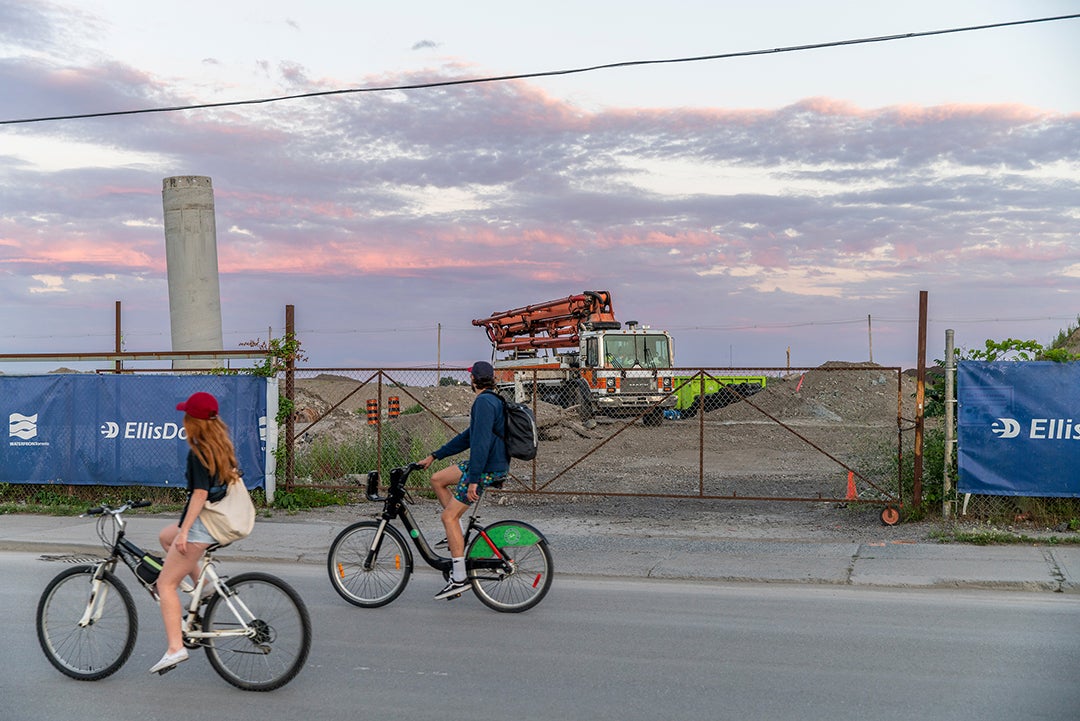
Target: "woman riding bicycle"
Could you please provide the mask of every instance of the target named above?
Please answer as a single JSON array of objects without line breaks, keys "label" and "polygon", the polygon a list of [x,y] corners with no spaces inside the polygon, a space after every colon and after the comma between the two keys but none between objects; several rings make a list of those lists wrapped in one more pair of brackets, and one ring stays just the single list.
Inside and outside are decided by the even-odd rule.
[{"label": "woman riding bicycle", "polygon": [[188,653],[183,644],[181,603],[177,592],[181,581],[187,576],[197,578],[200,561],[207,548],[216,542],[199,518],[212,487],[240,481],[235,450],[226,425],[219,417],[217,399],[209,393],[197,392],[175,407],[185,412],[183,423],[189,447],[185,476],[187,481],[188,498],[178,523],[163,528],[158,538],[166,554],[163,566],[156,583],[168,646],[162,658],[150,669],[150,673],[161,673],[188,659]]}]

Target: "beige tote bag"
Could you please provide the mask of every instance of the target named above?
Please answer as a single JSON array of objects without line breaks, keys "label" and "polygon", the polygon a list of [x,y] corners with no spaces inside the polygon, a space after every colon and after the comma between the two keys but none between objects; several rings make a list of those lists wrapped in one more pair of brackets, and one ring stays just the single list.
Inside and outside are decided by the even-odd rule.
[{"label": "beige tote bag", "polygon": [[203,524],[219,544],[225,545],[246,537],[250,534],[254,527],[256,511],[248,491],[242,480],[228,483],[225,496],[219,501],[205,503],[199,517]]}]

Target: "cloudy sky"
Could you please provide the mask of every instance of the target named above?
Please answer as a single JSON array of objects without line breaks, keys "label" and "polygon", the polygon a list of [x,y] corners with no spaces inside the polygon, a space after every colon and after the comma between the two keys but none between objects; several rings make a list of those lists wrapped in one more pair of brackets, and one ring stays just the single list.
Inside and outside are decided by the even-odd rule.
[{"label": "cloudy sky", "polygon": [[840,1],[549,0],[545,3],[280,1],[0,0],[0,245],[1,353],[111,351],[116,302],[122,302],[125,350],[162,351],[171,348],[161,189],[166,176],[209,175],[214,187],[225,346],[280,334],[289,303],[312,367],[463,364],[490,354],[485,334],[469,321],[496,311],[594,289],[612,290],[617,317],[671,330],[680,366],[784,367],[844,360],[913,367],[916,359],[919,290],[929,291],[929,359],[942,357],[945,328],[954,328],[961,347],[1009,337],[1050,341],[1080,314],[1080,19],[870,43],[420,89],[361,92],[238,106],[32,122],[7,122],[569,70],[625,62],[718,56],[1080,13],[1080,0]]}]

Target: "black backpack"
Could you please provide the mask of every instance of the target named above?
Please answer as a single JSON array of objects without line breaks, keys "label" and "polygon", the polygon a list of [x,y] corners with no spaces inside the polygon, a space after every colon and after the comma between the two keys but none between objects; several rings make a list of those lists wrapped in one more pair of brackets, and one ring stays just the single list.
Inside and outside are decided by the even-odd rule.
[{"label": "black backpack", "polygon": [[536,457],[538,445],[538,432],[533,411],[526,404],[508,402],[501,394],[495,393],[503,405],[504,417],[504,433],[499,436],[503,440],[509,457],[513,459],[526,460],[532,460]]}]

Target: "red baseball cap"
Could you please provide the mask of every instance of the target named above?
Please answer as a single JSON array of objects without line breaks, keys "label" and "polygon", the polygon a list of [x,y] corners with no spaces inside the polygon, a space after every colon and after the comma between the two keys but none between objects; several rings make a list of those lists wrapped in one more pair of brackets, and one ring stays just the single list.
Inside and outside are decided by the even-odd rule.
[{"label": "red baseball cap", "polygon": [[184,402],[177,404],[176,409],[182,411],[195,418],[204,420],[208,420],[217,416],[219,409],[217,399],[211,394],[204,392],[197,392],[193,394]]}]

